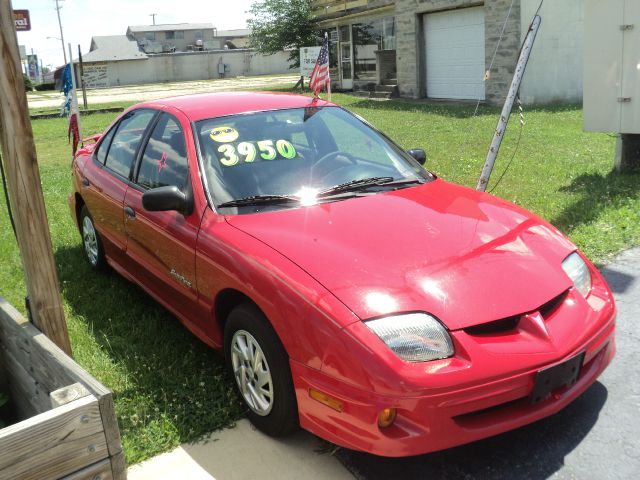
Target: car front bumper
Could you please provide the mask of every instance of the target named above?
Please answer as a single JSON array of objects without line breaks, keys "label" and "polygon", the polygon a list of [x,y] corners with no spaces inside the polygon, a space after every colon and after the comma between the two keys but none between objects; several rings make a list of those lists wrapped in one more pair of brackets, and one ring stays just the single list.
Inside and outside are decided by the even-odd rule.
[{"label": "car front bumper", "polygon": [[[615,353],[615,309],[610,292],[599,275],[594,270],[594,287],[587,302],[573,288],[565,299],[565,307],[547,322],[549,338],[536,337],[538,332],[527,330],[524,320],[522,331],[507,339],[503,336],[473,337],[461,331],[451,333],[458,352],[454,358],[415,365],[402,361],[391,365],[374,364],[375,355],[362,361],[369,366],[370,388],[363,388],[363,382],[355,383],[346,375],[336,374],[337,370],[317,370],[292,360],[291,365],[302,427],[340,446],[388,457],[410,456],[441,450],[488,437],[517,428],[554,414],[569,404],[591,386],[610,363]],[[583,352],[584,356],[579,375],[574,384],[553,389],[547,397],[536,403],[531,400],[538,372],[563,363]],[[378,426],[378,414],[388,406],[397,409],[397,418],[391,426],[384,428]],[[310,397],[311,388],[340,401],[340,412]],[[369,330],[363,325],[354,324],[353,334],[357,336]],[[353,353],[351,364],[355,364],[355,358],[365,358],[365,350]],[[354,351],[353,344],[344,343],[342,352]],[[549,344],[551,337],[561,340],[554,345]],[[387,380],[393,377],[397,379],[395,387]],[[583,325],[582,330],[576,329],[575,325]]]},{"label": "car front bumper", "polygon": [[[538,369],[493,381],[484,385],[452,391],[443,394],[401,398],[374,394],[341,383],[316,370],[292,361],[292,374],[297,379],[296,390],[302,427],[338,445],[383,456],[394,457],[417,455],[449,448],[505,432],[530,423],[556,413],[574,400],[592,385],[611,361],[615,352],[614,322],[612,321],[602,333],[580,349],[585,352],[585,359],[577,382],[569,388],[561,387],[544,400],[536,404],[531,404],[530,397]],[[308,393],[312,388],[326,393],[342,402],[342,412],[336,411],[312,399]],[[391,427],[378,428],[377,418],[380,411],[388,407],[397,408],[397,419]],[[572,357],[577,351],[555,363],[560,363]]]}]

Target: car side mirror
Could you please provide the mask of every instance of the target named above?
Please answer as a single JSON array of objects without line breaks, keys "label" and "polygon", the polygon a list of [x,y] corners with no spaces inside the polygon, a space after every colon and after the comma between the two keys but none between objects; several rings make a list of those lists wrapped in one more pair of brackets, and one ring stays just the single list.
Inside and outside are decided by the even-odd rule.
[{"label": "car side mirror", "polygon": [[175,186],[164,186],[149,190],[142,195],[142,204],[146,211],[177,211],[185,215],[190,214],[193,210],[193,202],[190,190],[186,193],[182,191]]},{"label": "car side mirror", "polygon": [[406,152],[410,155],[410,156],[414,158],[418,163],[424,166],[426,163],[427,157],[425,151],[422,149],[411,149]]}]

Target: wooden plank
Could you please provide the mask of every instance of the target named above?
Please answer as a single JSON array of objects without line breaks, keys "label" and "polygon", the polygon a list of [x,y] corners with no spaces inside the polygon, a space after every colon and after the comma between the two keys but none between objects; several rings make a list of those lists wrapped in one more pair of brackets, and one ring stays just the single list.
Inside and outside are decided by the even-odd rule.
[{"label": "wooden plank", "polygon": [[67,354],[72,353],[63,309],[43,195],[24,85],[12,9],[10,0],[0,0],[0,92],[0,139],[8,192],[15,225],[16,237],[20,249],[28,296],[30,300],[32,321]]},{"label": "wooden plank", "polygon": [[77,383],[61,388],[50,393],[50,404],[52,408],[55,408],[66,404],[90,394],[90,393],[81,383]]},{"label": "wooden plank", "polygon": [[103,460],[92,465],[82,470],[62,478],[61,480],[113,480],[111,468],[111,462],[108,460]]},{"label": "wooden plank", "polygon": [[19,423],[0,430],[0,480],[19,479],[23,480],[56,478],[73,473],[108,457],[108,453],[97,400],[92,394]]},{"label": "wooden plank", "polygon": [[113,480],[127,480],[127,471],[125,459],[123,451],[111,457],[111,465]]},{"label": "wooden plank", "polygon": [[50,340],[31,324],[0,295],[0,343],[23,365],[29,365],[29,373],[47,390],[47,395],[53,391],[77,382],[81,383],[84,387],[98,399],[99,406],[110,455],[115,455],[122,451],[119,429],[116,418],[111,391],[105,387],[64,353]]},{"label": "wooden plank", "polygon": [[43,413],[51,409],[50,399],[47,390],[42,387],[23,367],[9,352],[5,352],[4,357],[9,374],[8,378],[9,390],[11,394],[12,402],[15,408],[19,418],[23,419]]}]

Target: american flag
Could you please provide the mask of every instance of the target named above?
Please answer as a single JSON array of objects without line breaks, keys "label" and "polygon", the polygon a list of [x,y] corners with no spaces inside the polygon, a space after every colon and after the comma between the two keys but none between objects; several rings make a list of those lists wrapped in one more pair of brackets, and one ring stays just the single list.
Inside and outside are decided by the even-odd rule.
[{"label": "american flag", "polygon": [[329,60],[328,36],[326,32],[325,35],[318,58],[315,65],[310,78],[309,86],[314,93],[315,96],[317,97],[322,89],[326,87],[330,97],[330,83]]}]

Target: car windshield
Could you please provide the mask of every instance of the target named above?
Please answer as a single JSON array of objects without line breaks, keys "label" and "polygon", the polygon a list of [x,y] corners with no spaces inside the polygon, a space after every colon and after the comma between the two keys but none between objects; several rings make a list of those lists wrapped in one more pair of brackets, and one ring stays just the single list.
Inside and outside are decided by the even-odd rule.
[{"label": "car windshield", "polygon": [[431,180],[433,176],[395,144],[354,115],[339,107],[307,107],[302,108],[268,111],[207,119],[196,123],[201,162],[212,200],[217,208],[234,208],[240,213],[286,208],[338,200],[411,186]]}]

